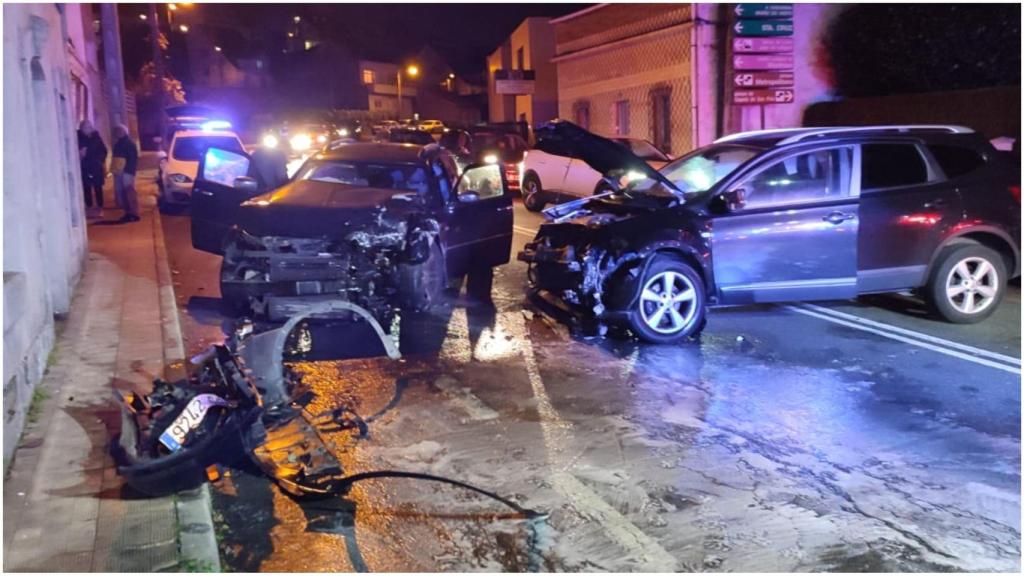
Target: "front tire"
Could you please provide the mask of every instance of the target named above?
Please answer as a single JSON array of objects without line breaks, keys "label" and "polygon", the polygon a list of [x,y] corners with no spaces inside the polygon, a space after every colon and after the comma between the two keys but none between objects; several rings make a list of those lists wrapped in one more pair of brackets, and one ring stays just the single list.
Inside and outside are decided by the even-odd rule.
[{"label": "front tire", "polygon": [[680,259],[661,256],[651,263],[639,284],[639,292],[631,306],[629,324],[632,331],[645,341],[658,344],[674,344],[697,334],[703,329],[707,305],[703,281],[694,268]]},{"label": "front tire", "polygon": [[992,249],[976,244],[961,244],[946,249],[939,258],[925,291],[928,302],[934,313],[946,321],[959,324],[976,323],[988,318],[997,308],[1005,294],[1007,279],[1005,263],[1000,255]]},{"label": "front tire", "polygon": [[521,186],[523,197],[523,202],[526,209],[532,212],[539,212],[544,208],[546,203],[543,198],[543,190],[538,177],[534,173],[529,173],[524,178]]}]

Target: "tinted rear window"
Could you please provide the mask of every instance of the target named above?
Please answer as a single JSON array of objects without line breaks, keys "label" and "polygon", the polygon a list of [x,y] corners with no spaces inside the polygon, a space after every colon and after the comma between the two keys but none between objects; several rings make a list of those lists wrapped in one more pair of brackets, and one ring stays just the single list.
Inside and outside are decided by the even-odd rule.
[{"label": "tinted rear window", "polygon": [[954,178],[973,172],[985,164],[986,160],[977,150],[960,146],[932,144],[927,147],[947,177]]},{"label": "tinted rear window", "polygon": [[862,148],[862,180],[861,187],[865,190],[894,187],[925,183],[928,181],[928,171],[923,156],[913,144],[865,144]]}]

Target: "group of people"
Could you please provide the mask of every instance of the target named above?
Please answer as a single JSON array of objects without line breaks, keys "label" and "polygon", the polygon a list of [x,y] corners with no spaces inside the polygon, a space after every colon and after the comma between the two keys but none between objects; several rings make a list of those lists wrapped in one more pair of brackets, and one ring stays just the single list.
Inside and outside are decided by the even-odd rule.
[{"label": "group of people", "polygon": [[[113,179],[116,203],[124,210],[124,214],[118,222],[123,223],[140,221],[135,183],[139,152],[136,144],[131,138],[128,128],[122,124],[117,124],[113,130],[114,142],[110,169]],[[97,216],[101,216],[104,202],[103,188],[107,172],[107,148],[99,133],[87,118],[81,122],[78,133],[78,143],[86,207],[91,213],[95,202]]]}]

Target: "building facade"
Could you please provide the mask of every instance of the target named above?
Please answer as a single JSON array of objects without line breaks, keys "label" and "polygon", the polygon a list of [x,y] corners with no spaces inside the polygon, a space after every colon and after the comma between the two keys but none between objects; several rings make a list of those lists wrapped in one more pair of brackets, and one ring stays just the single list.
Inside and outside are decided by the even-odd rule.
[{"label": "building facade", "polygon": [[4,460],[6,465],[18,441],[36,384],[41,380],[54,339],[54,316],[68,312],[74,288],[82,272],[87,250],[86,224],[76,131],[78,121],[87,118],[108,127],[106,103],[99,72],[93,4],[5,4],[3,8],[4,46],[3,114],[5,151],[3,156],[4,286],[4,376]]},{"label": "building facade", "polygon": [[[512,33],[509,38],[488,57],[488,92],[489,118],[491,122],[525,122],[532,126],[546,122],[558,116],[558,77],[556,67],[552,60],[555,54],[555,38],[553,26],[548,18],[532,17],[524,20]],[[518,77],[527,77],[517,82],[502,82],[499,78]],[[519,93],[509,93],[507,87]],[[529,70],[528,74],[515,74]]]}]

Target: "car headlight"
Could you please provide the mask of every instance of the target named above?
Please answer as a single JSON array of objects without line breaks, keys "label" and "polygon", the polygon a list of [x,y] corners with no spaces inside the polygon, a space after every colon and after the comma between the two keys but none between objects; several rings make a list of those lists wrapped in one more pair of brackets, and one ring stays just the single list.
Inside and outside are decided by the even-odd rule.
[{"label": "car headlight", "polygon": [[343,137],[347,137],[349,134],[349,130],[346,128],[342,128],[338,130],[339,135]]},{"label": "car headlight", "polygon": [[626,173],[626,181],[630,183],[643,180],[647,178],[647,174],[637,171],[631,170]]},{"label": "car headlight", "polygon": [[325,134],[321,134],[317,136],[317,141],[319,144],[323,144],[327,142],[327,138]]},{"label": "car headlight", "polygon": [[275,135],[271,134],[267,134],[263,136],[262,141],[263,146],[270,148],[276,148],[279,143],[279,139]]},{"label": "car headlight", "polygon": [[169,179],[174,183],[181,184],[191,183],[192,179],[188,176],[184,174],[177,173],[169,175]]},{"label": "car headlight", "polygon": [[298,151],[304,151],[309,149],[312,145],[312,138],[307,134],[299,134],[292,137],[289,141],[292,149]]},{"label": "car headlight", "polygon": [[498,159],[497,155],[493,154],[486,154],[483,158],[484,163],[489,164],[496,164],[498,160]]}]

